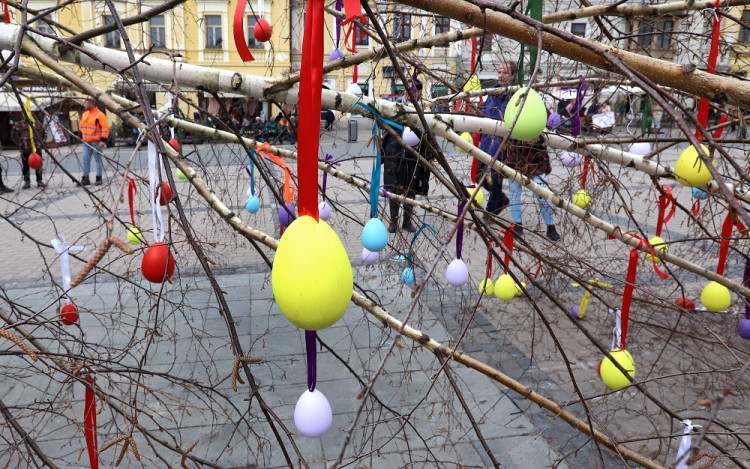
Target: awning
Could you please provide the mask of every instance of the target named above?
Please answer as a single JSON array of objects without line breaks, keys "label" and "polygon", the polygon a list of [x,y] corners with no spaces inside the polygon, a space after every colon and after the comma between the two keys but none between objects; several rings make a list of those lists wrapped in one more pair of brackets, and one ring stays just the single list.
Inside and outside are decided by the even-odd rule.
[{"label": "awning", "polygon": [[0,91],[0,112],[22,112],[24,102],[26,97],[30,98],[32,111],[38,111],[46,109],[67,98],[73,96],[68,93],[60,93],[54,94],[41,92],[37,93],[21,93],[22,100],[19,104],[19,101],[15,94],[11,91]]}]

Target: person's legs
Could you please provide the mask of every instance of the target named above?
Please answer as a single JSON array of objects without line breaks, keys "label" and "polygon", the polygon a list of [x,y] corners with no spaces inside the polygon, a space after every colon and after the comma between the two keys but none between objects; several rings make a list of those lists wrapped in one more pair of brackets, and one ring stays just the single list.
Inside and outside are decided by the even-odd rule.
[{"label": "person's legs", "polygon": [[2,167],[0,167],[0,193],[9,193],[14,191],[6,186],[5,185],[2,178]]},{"label": "person's legs", "polygon": [[83,174],[82,174],[84,178],[88,179],[90,171],[90,167],[91,157],[93,150],[94,149],[85,142],[82,147],[82,164],[83,168],[82,170]]},{"label": "person's legs", "polygon": [[[555,224],[553,207],[550,202],[545,199],[541,197],[537,197],[539,206],[540,212],[544,221],[547,226],[553,225]],[[535,183],[539,184],[542,188],[548,189],[548,186],[546,182],[546,177],[542,175],[531,178]]]},{"label": "person's legs", "polygon": [[510,209],[512,217],[513,223],[517,224],[519,225],[523,223],[522,218],[522,207],[521,202],[522,190],[523,188],[521,184],[513,180],[509,180],[508,183],[509,187],[510,205]]},{"label": "person's legs", "polygon": [[489,193],[489,199],[487,203],[486,210],[491,213],[498,214],[506,207],[508,206],[509,201],[502,189],[503,178],[495,170],[491,170],[490,176],[492,184],[485,183],[485,187]]},{"label": "person's legs", "polygon": [[28,162],[29,157],[31,153],[21,152],[22,171],[22,175],[24,182],[23,188],[26,189],[30,187],[30,168]]},{"label": "person's legs", "polygon": [[96,164],[96,176],[97,180],[101,181],[103,174],[103,162],[102,160],[103,156],[100,148],[96,147],[93,152]]},{"label": "person's legs", "polygon": [[388,231],[391,233],[396,233],[398,230],[398,220],[399,204],[396,200],[389,199],[390,222]]}]

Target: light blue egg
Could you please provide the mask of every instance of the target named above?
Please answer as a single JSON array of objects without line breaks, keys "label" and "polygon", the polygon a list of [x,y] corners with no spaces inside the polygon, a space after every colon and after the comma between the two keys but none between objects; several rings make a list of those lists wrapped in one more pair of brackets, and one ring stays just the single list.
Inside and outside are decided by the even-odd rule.
[{"label": "light blue egg", "polygon": [[410,285],[414,283],[415,280],[414,273],[413,269],[410,267],[406,267],[403,271],[401,276],[403,281],[406,285]]},{"label": "light blue egg", "polygon": [[388,230],[379,218],[371,218],[364,227],[362,233],[362,240],[364,247],[373,252],[379,252],[388,244]]},{"label": "light blue egg", "polygon": [[253,214],[258,212],[260,209],[261,203],[260,205],[260,201],[257,196],[253,196],[249,198],[248,197],[247,203],[246,201],[245,207],[248,212]]},{"label": "light blue egg", "polygon": [[699,188],[693,186],[692,190],[692,194],[695,199],[701,200],[705,200],[707,197],[707,193],[703,190]]}]

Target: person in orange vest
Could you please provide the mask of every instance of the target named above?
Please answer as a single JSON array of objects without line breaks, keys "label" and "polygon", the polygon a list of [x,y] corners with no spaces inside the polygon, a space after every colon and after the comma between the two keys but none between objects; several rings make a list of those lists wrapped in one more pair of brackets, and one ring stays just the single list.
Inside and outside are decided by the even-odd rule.
[{"label": "person in orange vest", "polygon": [[105,148],[109,137],[109,129],[107,117],[97,106],[95,100],[88,98],[84,103],[85,111],[81,117],[80,126],[81,136],[84,141],[83,148],[83,174],[79,185],[87,186],[91,184],[89,177],[91,156],[94,155],[96,163],[96,180],[95,185],[102,185],[103,166],[101,149]]}]

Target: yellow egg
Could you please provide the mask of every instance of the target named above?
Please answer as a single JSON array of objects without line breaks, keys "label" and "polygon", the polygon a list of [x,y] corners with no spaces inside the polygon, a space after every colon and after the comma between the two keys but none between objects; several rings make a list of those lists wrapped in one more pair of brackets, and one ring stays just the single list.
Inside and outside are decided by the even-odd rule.
[{"label": "yellow egg", "polygon": [[484,204],[485,200],[485,197],[484,192],[481,187],[477,188],[473,188],[469,189],[469,193],[472,194],[477,193],[474,199],[473,206],[476,208],[482,208]]},{"label": "yellow egg", "polygon": [[507,274],[502,274],[495,283],[494,290],[495,296],[500,299],[506,301],[513,299],[516,295],[517,291],[517,286],[515,281],[511,276]]},{"label": "yellow egg", "polygon": [[521,282],[520,284],[516,284],[515,286],[516,290],[515,296],[518,297],[523,296],[527,285],[526,282]]},{"label": "yellow egg", "polygon": [[466,83],[463,88],[463,91],[477,91],[482,89],[482,85],[477,75],[472,75]]},{"label": "yellow egg", "polygon": [[140,231],[137,227],[134,226],[128,229],[127,238],[128,242],[132,245],[136,245],[143,241],[144,239]]},{"label": "yellow egg", "polygon": [[[462,139],[473,145],[474,141],[472,135],[468,132],[463,132],[460,136]],[[467,153],[468,152],[460,147],[457,147],[459,151],[463,153]]]},{"label": "yellow egg", "polygon": [[706,309],[713,312],[718,312],[728,309],[731,304],[731,294],[728,288],[712,280],[703,290],[700,297],[701,302]]},{"label": "yellow egg", "polygon": [[488,278],[480,282],[478,289],[479,293],[486,297],[491,297],[494,293],[494,287],[493,282],[491,278]]},{"label": "yellow egg", "polygon": [[511,126],[516,119],[516,115],[520,113],[510,137],[520,140],[525,141],[533,140],[540,136],[546,125],[547,121],[547,112],[546,107],[542,99],[534,89],[530,90],[524,103],[521,98],[527,91],[527,87],[522,87],[512,95],[508,103],[504,115],[504,123],[507,129]]},{"label": "yellow egg", "polygon": [[585,189],[581,189],[574,195],[573,204],[581,208],[584,209],[590,204],[591,197]]},{"label": "yellow egg", "polygon": [[[619,389],[628,385],[631,383],[625,374],[622,373],[608,357],[605,357],[600,364],[599,371],[601,377],[606,386],[612,389]],[[631,378],[635,378],[635,366],[633,358],[627,350],[616,349],[609,352],[613,358],[622,368],[626,370]]]},{"label": "yellow egg", "polygon": [[[674,172],[676,180],[681,184],[688,187],[698,187],[705,186],[713,177],[708,168],[705,162],[701,159],[695,146],[691,145],[681,153],[674,167]],[[709,150],[703,145],[700,146],[707,155]]]},{"label": "yellow egg", "polygon": [[[661,237],[655,236],[649,240],[649,244],[653,247],[654,251],[659,250],[664,253],[668,253],[668,244]],[[663,262],[657,257],[653,257],[649,252],[645,256],[646,260],[650,262],[655,261],[657,264]]]},{"label": "yellow egg", "polygon": [[316,222],[311,216],[303,216],[296,219],[284,232],[277,249],[273,264],[271,277],[273,294],[280,309],[289,321],[304,330],[318,330],[326,328],[337,322],[344,314],[349,304],[353,289],[353,275],[349,258],[339,238],[332,228],[325,221]]}]

